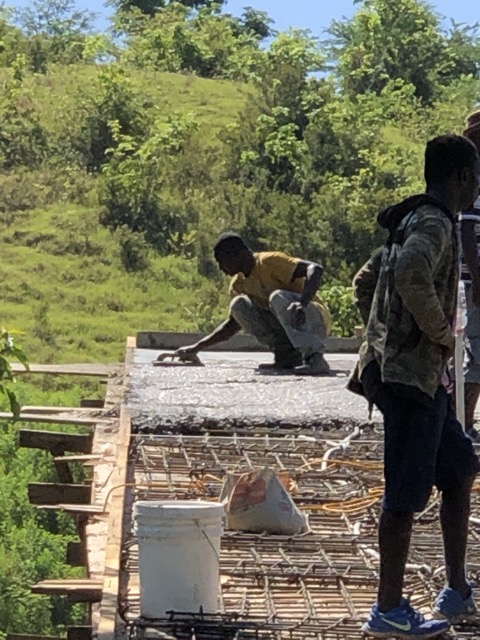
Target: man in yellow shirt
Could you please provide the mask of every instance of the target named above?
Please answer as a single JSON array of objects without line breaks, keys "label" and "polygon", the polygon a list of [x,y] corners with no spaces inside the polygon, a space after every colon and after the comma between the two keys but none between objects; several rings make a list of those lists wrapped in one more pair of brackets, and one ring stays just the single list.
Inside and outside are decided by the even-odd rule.
[{"label": "man in yellow shirt", "polygon": [[324,357],[324,345],[331,321],[328,310],[317,294],[322,280],[323,268],[316,263],[291,257],[281,252],[253,252],[238,234],[227,233],[220,236],[214,248],[215,258],[221,270],[232,278],[230,289],[231,298],[229,318],[207,336],[195,344],[178,350],[177,355],[193,354],[229,339],[242,329],[257,338],[259,342],[269,347],[274,354],[274,363],[260,368],[289,369],[298,375],[328,375],[330,368]]}]

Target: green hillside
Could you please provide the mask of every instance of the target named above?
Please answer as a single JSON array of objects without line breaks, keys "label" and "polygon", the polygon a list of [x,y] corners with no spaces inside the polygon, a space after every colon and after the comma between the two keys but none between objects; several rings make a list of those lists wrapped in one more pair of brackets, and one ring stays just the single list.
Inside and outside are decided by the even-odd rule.
[{"label": "green hillside", "polygon": [[[124,67],[121,71],[122,75],[129,83],[141,109],[143,117],[147,119],[152,115],[171,112],[186,113],[194,113],[203,132],[214,142],[219,131],[224,127],[235,122],[248,101],[256,92],[246,84],[229,80],[201,78],[191,74],[181,74],[129,67]],[[25,89],[29,91],[41,123],[51,135],[56,136],[61,132],[68,136],[69,131],[63,127],[78,115],[89,101],[93,101],[98,90],[98,78],[109,66],[99,66],[78,64],[66,66],[54,64],[45,75],[28,74],[25,80]]]},{"label": "green hillside", "polygon": [[[69,176],[57,165],[49,175],[41,170],[26,172],[24,168],[0,177],[5,187],[3,193],[4,209],[14,209],[16,199],[22,208],[0,212],[0,239],[3,257],[0,267],[0,277],[2,281],[2,322],[5,327],[17,329],[25,333],[21,340],[34,361],[109,361],[122,359],[126,336],[143,329],[182,330],[203,328],[214,321],[211,312],[218,300],[217,285],[199,276],[195,258],[171,255],[161,256],[146,244],[139,243],[149,266],[140,272],[128,273],[122,263],[118,235],[99,224],[100,207],[97,195],[99,175],[74,175],[73,179],[81,182],[73,190],[86,189],[79,199],[90,200],[88,205],[68,201],[68,186],[57,183],[62,179],[68,181]],[[235,121],[253,91],[245,85],[229,81],[213,80],[162,72],[132,72],[126,75],[146,112],[174,111],[193,114],[198,121],[201,135],[214,145],[218,143],[218,132]],[[26,76],[25,85],[31,94],[38,120],[50,138],[60,139],[68,134],[68,125],[80,101],[93,100],[99,69],[79,65],[75,67],[56,67],[45,76]],[[28,208],[29,203],[44,202],[44,208]],[[56,196],[64,202],[50,203]]]},{"label": "green hillside", "polygon": [[194,314],[199,308],[199,293],[214,292],[207,281],[197,274],[194,260],[172,256],[160,257],[148,251],[149,266],[140,273],[128,273],[122,266],[115,236],[98,225],[96,211],[83,207],[65,204],[53,206],[46,210],[35,210],[19,213],[12,224],[0,232],[3,259],[0,268],[2,283],[2,321],[6,327],[20,330],[26,334],[21,339],[32,360],[62,362],[101,361],[117,361],[122,359],[126,337],[140,330],[153,329],[179,331],[196,328]]}]

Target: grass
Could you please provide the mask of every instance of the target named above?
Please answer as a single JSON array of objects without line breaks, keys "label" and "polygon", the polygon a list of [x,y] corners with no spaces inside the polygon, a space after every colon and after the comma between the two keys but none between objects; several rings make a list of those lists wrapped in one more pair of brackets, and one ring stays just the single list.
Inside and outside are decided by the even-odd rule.
[{"label": "grass", "polygon": [[[162,114],[171,112],[186,113],[194,113],[201,129],[213,143],[220,129],[233,122],[254,93],[252,88],[243,83],[224,80],[200,78],[190,74],[178,74],[124,67],[125,75],[138,99],[143,114],[147,117],[151,114]],[[55,66],[45,75],[28,75],[24,86],[30,90],[41,123],[47,130],[58,131],[63,121],[70,122],[73,114],[81,110],[83,105],[94,99],[97,89],[98,76],[102,71],[102,66],[84,65],[74,65],[70,67]]]},{"label": "grass", "polygon": [[[0,278],[2,282],[2,324],[7,328],[21,331],[20,342],[25,345],[31,361],[84,362],[122,361],[126,337],[140,330],[169,330],[178,331],[195,329],[195,311],[198,307],[200,290],[212,288],[212,284],[197,274],[196,262],[173,256],[160,257],[151,252],[147,270],[137,273],[127,273],[121,263],[117,240],[109,231],[94,222],[96,213],[79,206],[56,205],[46,209],[18,213],[13,224],[0,227],[0,240],[3,258],[0,267]],[[88,216],[91,222],[86,233],[85,220]]]}]

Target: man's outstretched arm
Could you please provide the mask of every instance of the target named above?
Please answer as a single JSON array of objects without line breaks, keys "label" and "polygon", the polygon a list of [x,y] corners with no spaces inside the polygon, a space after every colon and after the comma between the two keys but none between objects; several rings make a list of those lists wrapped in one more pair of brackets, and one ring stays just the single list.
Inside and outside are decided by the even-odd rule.
[{"label": "man's outstretched arm", "polygon": [[234,318],[230,317],[219,325],[216,329],[193,345],[190,345],[182,347],[175,352],[175,356],[183,356],[194,355],[199,352],[229,339],[239,332],[241,327]]}]

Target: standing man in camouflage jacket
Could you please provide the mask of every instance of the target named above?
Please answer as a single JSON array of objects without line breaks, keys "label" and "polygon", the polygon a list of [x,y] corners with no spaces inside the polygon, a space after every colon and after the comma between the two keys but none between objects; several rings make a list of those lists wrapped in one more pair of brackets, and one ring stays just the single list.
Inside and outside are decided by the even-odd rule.
[{"label": "standing man in camouflage jacket", "polygon": [[[425,157],[426,194],[413,197],[380,213],[379,223],[390,232],[388,242],[358,273],[353,283],[359,308],[366,327],[366,340],[360,351],[359,378],[366,396],[383,413],[385,446],[384,462],[385,492],[379,527],[380,579],[378,598],[364,627],[365,632],[375,637],[428,638],[440,634],[453,624],[465,621],[475,615],[476,609],[465,575],[465,564],[471,485],[480,466],[472,445],[456,419],[450,397],[442,381],[448,361],[454,350],[452,327],[456,305],[458,269],[454,214],[470,204],[478,193],[480,181],[480,161],[475,146],[462,136],[446,135],[428,142]],[[442,492],[441,520],[448,586],[440,593],[434,608],[435,619],[427,619],[402,597],[403,584],[414,514],[425,509],[434,483]]]}]

